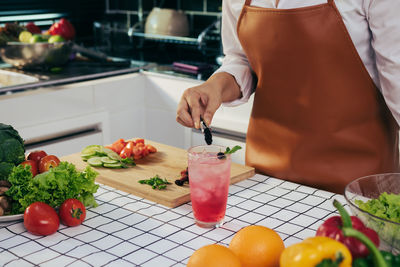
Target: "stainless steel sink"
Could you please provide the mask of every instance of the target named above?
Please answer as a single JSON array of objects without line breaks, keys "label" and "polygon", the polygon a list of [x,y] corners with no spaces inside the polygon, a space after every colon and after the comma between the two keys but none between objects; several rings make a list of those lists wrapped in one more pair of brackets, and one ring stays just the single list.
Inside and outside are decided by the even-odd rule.
[{"label": "stainless steel sink", "polygon": [[0,88],[3,87],[13,86],[23,84],[38,82],[39,80],[38,78],[24,74],[22,74],[10,71],[0,70]]}]

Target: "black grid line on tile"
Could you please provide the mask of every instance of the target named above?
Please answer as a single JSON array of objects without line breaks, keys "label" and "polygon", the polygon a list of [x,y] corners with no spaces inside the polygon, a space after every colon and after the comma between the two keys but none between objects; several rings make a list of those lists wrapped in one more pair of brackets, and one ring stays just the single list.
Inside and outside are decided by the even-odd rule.
[{"label": "black grid line on tile", "polygon": [[[0,262],[6,266],[19,260],[24,260],[33,266],[38,264],[27,260],[35,251],[21,257],[11,251],[11,249],[29,242],[33,242],[45,248],[40,253],[53,252],[58,255],[62,255],[70,260],[64,265],[83,263],[92,266],[105,266],[124,262],[134,265],[144,265],[164,259],[173,263],[169,266],[184,266],[192,253],[198,248],[198,244],[207,243],[218,243],[226,245],[238,230],[235,228],[255,224],[261,224],[265,221],[273,221],[275,225],[269,228],[276,230],[285,240],[300,240],[299,236],[302,232],[311,233],[315,232],[314,226],[316,222],[321,222],[327,217],[337,214],[334,209],[327,208],[334,198],[340,196],[327,192],[260,175],[230,186],[227,209],[235,208],[241,215],[230,217],[227,212],[224,225],[217,229],[203,229],[195,226],[190,203],[174,208],[169,208],[101,184],[99,192],[94,195],[100,207],[87,210],[89,215],[80,228],[72,229],[62,226],[58,231],[62,238],[48,246],[44,246],[41,240],[48,237],[35,237],[24,231],[13,231],[13,227],[20,227],[21,222],[0,223],[0,230],[5,228],[10,235],[3,240],[0,235],[0,254],[9,253],[15,258],[7,262]],[[22,242],[16,242],[14,246],[3,248],[1,243],[17,236],[23,236],[26,240]],[[55,247],[64,243],[78,242],[79,245],[73,245],[67,250],[60,253]],[[90,248],[94,250],[87,253],[82,258],[71,253],[82,248]],[[311,222],[305,225],[296,222],[300,215],[309,217]],[[137,261],[132,255],[144,254],[148,253],[145,259]],[[185,251],[187,255],[180,255],[179,259],[172,257],[178,250]],[[270,207],[273,211],[268,214],[262,212],[263,207]],[[130,246],[128,250],[115,252],[125,244]],[[39,264],[50,263],[59,256],[47,259]],[[285,225],[292,227],[292,232],[288,233],[283,230]],[[312,213],[314,209],[324,212],[324,216]],[[159,252],[157,248],[162,244],[168,247]],[[301,212],[291,207],[296,205],[302,208]],[[234,204],[229,204],[229,199],[235,199]],[[100,264],[96,263],[97,258],[104,261]],[[290,220],[284,218],[286,214],[290,214]],[[185,237],[179,237],[179,233],[185,233]],[[109,244],[105,244],[102,240],[108,240]],[[249,222],[249,217],[255,221]],[[269,201],[260,201],[267,198]]]}]

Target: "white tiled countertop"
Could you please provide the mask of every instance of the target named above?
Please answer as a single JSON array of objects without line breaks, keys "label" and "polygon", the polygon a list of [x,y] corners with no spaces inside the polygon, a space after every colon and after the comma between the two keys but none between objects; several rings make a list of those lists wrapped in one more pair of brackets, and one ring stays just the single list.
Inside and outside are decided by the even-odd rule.
[{"label": "white tiled countertop", "polygon": [[192,253],[197,249],[208,244],[218,243],[228,245],[234,234],[242,227],[253,224],[266,226],[275,230],[282,238],[286,246],[298,242],[307,237],[314,236],[316,230],[326,218],[336,213],[332,204],[334,197],[345,204],[344,196],[257,174],[251,178],[230,186],[227,210],[224,226],[216,229],[203,229],[194,224],[193,215],[190,203],[174,208],[169,208],[101,184],[96,196],[99,206],[88,210],[86,219],[81,226],[73,227],[66,227],[62,224],[56,233],[45,237],[32,235],[25,230],[22,221],[17,221],[0,223],[0,266],[7,266],[158,266],[185,266]]}]

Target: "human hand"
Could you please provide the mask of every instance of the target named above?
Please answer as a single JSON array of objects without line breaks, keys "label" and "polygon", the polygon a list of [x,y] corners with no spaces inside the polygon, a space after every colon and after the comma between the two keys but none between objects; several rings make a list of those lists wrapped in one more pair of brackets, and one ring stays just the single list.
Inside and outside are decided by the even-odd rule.
[{"label": "human hand", "polygon": [[207,125],[210,125],[214,114],[221,104],[222,100],[221,90],[218,89],[214,84],[209,82],[205,82],[204,84],[187,89],[183,94],[177,108],[177,116],[176,118],[177,122],[187,127],[194,127],[198,130],[200,127],[200,117],[202,117]]}]

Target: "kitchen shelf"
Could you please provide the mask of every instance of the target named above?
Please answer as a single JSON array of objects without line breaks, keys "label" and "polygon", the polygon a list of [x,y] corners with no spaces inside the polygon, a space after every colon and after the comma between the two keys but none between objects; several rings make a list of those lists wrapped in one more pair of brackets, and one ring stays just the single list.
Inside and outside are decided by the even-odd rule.
[{"label": "kitchen shelf", "polygon": [[132,27],[128,32],[128,36],[133,37],[137,37],[158,42],[177,44],[190,45],[197,46],[201,50],[206,48],[208,43],[212,42],[216,43],[220,43],[220,20],[218,19],[212,23],[203,30],[196,36],[192,36],[186,37],[165,35],[145,33],[139,29],[144,27],[139,27],[135,31],[135,27]]}]

